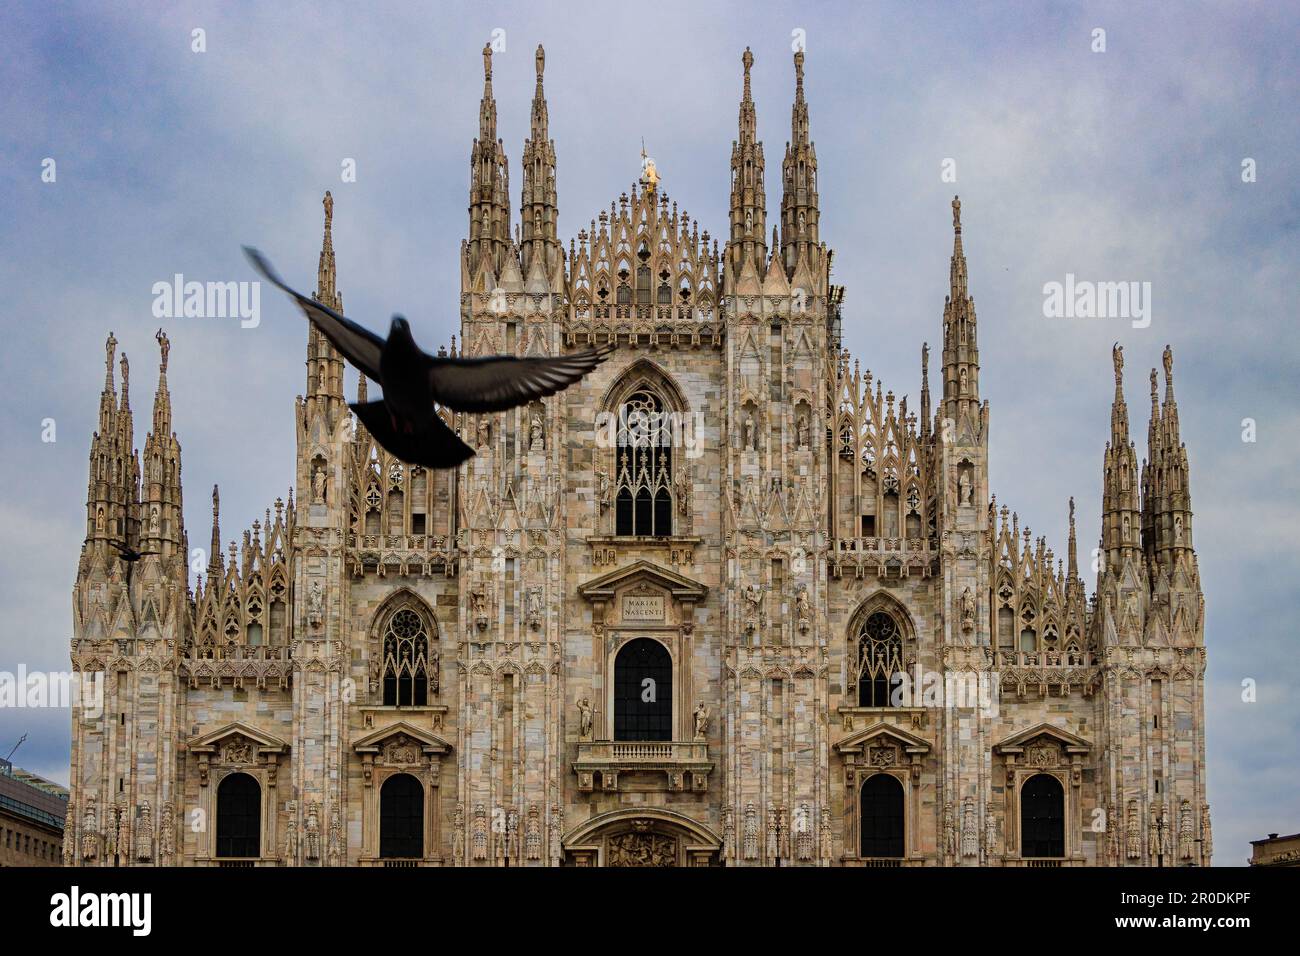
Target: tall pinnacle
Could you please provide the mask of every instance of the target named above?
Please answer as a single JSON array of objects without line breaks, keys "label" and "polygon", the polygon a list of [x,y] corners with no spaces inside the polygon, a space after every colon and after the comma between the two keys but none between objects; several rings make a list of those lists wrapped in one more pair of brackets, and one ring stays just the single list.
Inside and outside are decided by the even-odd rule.
[{"label": "tall pinnacle", "polygon": [[819,271],[819,204],[817,188],[817,163],[815,149],[809,138],[809,114],[804,92],[804,54],[802,50],[794,53],[796,84],[794,103],[792,107],[791,138],[787,145],[783,166],[783,187],[781,219],[783,240],[782,245],[784,264],[788,277],[793,279],[801,258],[805,259],[810,270]]},{"label": "tall pinnacle", "polygon": [[748,260],[752,265],[760,276],[767,262],[764,171],[765,167],[762,144],[756,139],[756,112],[752,94],[750,72],[755,58],[747,47],[742,57],[743,73],[743,91],[739,110],[738,139],[733,142],[731,165],[730,239],[728,246],[729,281],[734,284],[740,276]]},{"label": "tall pinnacle", "polygon": [[954,195],[952,206],[954,238],[950,267],[950,291],[945,300],[944,315],[944,380],[943,387],[945,416],[956,420],[962,413],[973,414],[979,407],[979,356],[977,340],[977,321],[973,298],[969,295],[967,269],[963,245],[960,198]]},{"label": "tall pinnacle", "polygon": [[483,47],[484,86],[480,109],[480,135],[473,141],[470,160],[471,180],[469,199],[470,228],[467,251],[467,272],[475,277],[484,266],[499,276],[510,241],[510,222],[508,172],[504,147],[497,135],[497,116],[492,84],[492,49],[490,43]]},{"label": "tall pinnacle", "polygon": [[554,143],[549,137],[548,110],[543,83],[545,64],[545,49],[539,44],[535,53],[536,85],[532,105],[530,135],[525,142],[522,159],[521,246],[521,269],[527,276],[535,256],[541,255],[545,276],[551,277],[563,253],[558,238],[557,220],[556,161]]}]

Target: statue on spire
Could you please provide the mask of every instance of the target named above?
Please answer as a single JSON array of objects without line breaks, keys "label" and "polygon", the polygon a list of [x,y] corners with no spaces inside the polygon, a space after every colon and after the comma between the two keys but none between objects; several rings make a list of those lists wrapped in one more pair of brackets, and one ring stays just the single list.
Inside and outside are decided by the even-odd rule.
[{"label": "statue on spire", "polygon": [[160,365],[160,372],[165,374],[167,370],[169,352],[170,348],[169,340],[161,326],[155,337],[159,344],[161,356]]},{"label": "statue on spire", "polygon": [[490,43],[485,43],[483,50],[483,56],[485,80],[490,81],[492,76],[492,51]]},{"label": "statue on spire", "polygon": [[1173,359],[1171,347],[1167,344],[1164,349],[1162,357],[1166,380],[1169,381],[1172,377],[1172,371]]},{"label": "statue on spire", "polygon": [[1122,381],[1122,372],[1124,363],[1122,350],[1122,346],[1117,342],[1113,345],[1112,354],[1116,383],[1117,387],[1121,385]]},{"label": "statue on spire", "polygon": [[642,139],[641,160],[641,167],[642,171],[641,180],[641,184],[652,190],[656,189],[660,178],[657,172],[655,161],[647,155],[644,143],[644,139]]},{"label": "statue on spire", "polygon": [[535,54],[536,72],[539,83],[543,75],[545,64],[545,55],[543,45],[539,43]]},{"label": "statue on spire", "polygon": [[327,229],[331,226],[334,203],[331,192],[327,190],[323,198],[323,203],[325,215],[325,225]]},{"label": "statue on spire", "polygon": [[118,343],[113,333],[110,331],[106,344],[106,370],[111,374],[115,353],[116,347]]},{"label": "statue on spire", "polygon": [[960,231],[961,227],[960,217],[961,203],[959,197],[955,195],[952,202],[953,218],[953,223],[955,231]]}]

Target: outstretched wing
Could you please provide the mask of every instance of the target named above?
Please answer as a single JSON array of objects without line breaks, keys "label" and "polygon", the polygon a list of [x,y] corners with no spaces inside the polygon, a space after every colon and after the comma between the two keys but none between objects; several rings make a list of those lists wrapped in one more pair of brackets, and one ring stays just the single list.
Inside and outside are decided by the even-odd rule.
[{"label": "outstretched wing", "polygon": [[299,293],[286,284],[259,251],[246,246],[242,249],[254,267],[269,281],[293,297],[307,317],[345,358],[365,375],[375,381],[380,381],[379,364],[385,340],[333,310]]},{"label": "outstretched wing", "polygon": [[588,350],[557,357],[526,357],[494,356],[478,358],[430,358],[429,374],[430,388],[435,402],[455,410],[466,412],[489,412],[505,410],[556,392],[579,380],[602,362],[612,349],[607,347],[597,350]]}]

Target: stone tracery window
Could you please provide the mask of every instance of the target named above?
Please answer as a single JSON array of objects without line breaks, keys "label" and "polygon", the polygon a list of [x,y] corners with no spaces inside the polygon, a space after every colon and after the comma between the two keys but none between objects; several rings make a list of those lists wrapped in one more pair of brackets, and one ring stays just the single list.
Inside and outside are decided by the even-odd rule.
[{"label": "stone tracery window", "polygon": [[420,615],[409,608],[401,608],[391,616],[383,632],[383,663],[382,667],[383,701],[384,706],[427,706],[430,686],[436,691],[437,681],[435,666],[430,663],[428,632]]},{"label": "stone tracery window", "polygon": [[857,636],[856,676],[858,707],[892,707],[891,696],[894,675],[904,672],[902,633],[895,618],[883,611],[876,611],[867,617]]},{"label": "stone tracery window", "polygon": [[660,396],[648,388],[641,388],[630,395],[619,407],[617,429],[615,531],[618,536],[670,536],[673,532],[674,499],[672,451],[675,438],[671,419]]}]

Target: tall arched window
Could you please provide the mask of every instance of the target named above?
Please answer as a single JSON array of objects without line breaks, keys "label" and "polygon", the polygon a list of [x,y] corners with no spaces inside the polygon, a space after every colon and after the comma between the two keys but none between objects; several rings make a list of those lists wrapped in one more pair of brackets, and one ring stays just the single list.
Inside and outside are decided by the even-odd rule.
[{"label": "tall arched window", "polygon": [[902,636],[895,618],[882,611],[878,611],[867,617],[857,638],[857,675],[858,707],[884,707],[893,706],[891,699],[894,675],[903,672],[902,647]]},{"label": "tall arched window", "polygon": [[629,396],[619,407],[616,456],[616,534],[622,536],[670,536],[673,531],[673,469],[672,452],[675,439],[671,417],[665,414],[665,405],[660,397],[648,389],[640,389]]},{"label": "tall arched window", "polygon": [[902,785],[894,776],[884,773],[878,773],[866,779],[861,788],[860,840],[860,855],[865,858],[886,857],[900,858],[904,856],[904,794]]},{"label": "tall arched window", "polygon": [[1022,786],[1020,799],[1022,843],[1021,856],[1027,858],[1064,856],[1064,792],[1060,782],[1054,775],[1039,773],[1028,779]]},{"label": "tall arched window", "polygon": [[390,776],[382,786],[380,797],[380,858],[422,858],[424,854],[424,793],[422,785],[413,775],[403,773]]},{"label": "tall arched window", "polygon": [[619,651],[615,661],[614,740],[619,741],[672,741],[672,660],[665,646],[654,639],[640,638],[627,642]]},{"label": "tall arched window", "polygon": [[385,706],[425,706],[428,702],[430,670],[428,636],[423,620],[416,612],[408,608],[401,608],[392,615],[385,627],[383,637],[383,702]]},{"label": "tall arched window", "polygon": [[225,777],[218,786],[217,794],[216,857],[255,858],[260,857],[261,805],[261,789],[257,781],[249,774],[234,773]]}]

